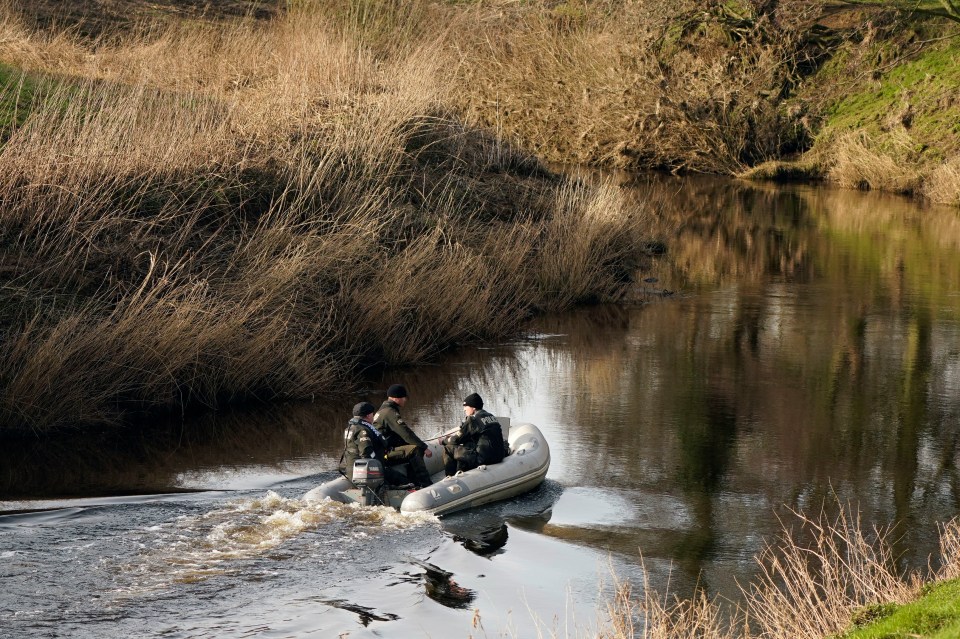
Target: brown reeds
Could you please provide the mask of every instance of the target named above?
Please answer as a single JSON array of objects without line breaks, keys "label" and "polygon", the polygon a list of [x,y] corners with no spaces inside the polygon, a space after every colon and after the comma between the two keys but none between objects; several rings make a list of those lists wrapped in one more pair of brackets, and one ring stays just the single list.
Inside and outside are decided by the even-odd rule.
[{"label": "brown reeds", "polygon": [[858,513],[848,507],[841,506],[833,518],[822,513],[816,518],[797,514],[799,522],[797,529],[787,529],[777,545],[768,547],[758,558],[760,572],[756,582],[745,590],[750,619],[758,628],[757,637],[784,638],[818,638],[839,633],[849,626],[854,611],[869,604],[888,603],[906,603],[918,593],[921,581],[915,576],[906,578],[897,570],[891,545],[888,540],[891,531],[877,528],[865,532]]},{"label": "brown reeds", "polygon": [[960,518],[955,518],[940,526],[939,548],[940,552],[940,565],[935,573],[938,580],[947,580],[960,578]]},{"label": "brown reeds", "polygon": [[828,178],[847,188],[882,190],[904,193],[914,193],[920,188],[922,177],[918,169],[919,163],[914,156],[917,145],[911,141],[909,134],[902,130],[898,133],[892,132],[888,135],[882,148],[871,140],[867,133],[860,131],[843,135],[831,143],[832,154],[832,162],[827,174]]},{"label": "brown reeds", "polygon": [[685,639],[692,636],[710,639],[819,639],[840,634],[850,627],[857,612],[871,605],[900,604],[913,600],[920,593],[924,580],[955,579],[960,573],[960,523],[955,519],[941,526],[940,566],[924,577],[917,574],[906,575],[897,570],[890,540],[891,531],[875,528],[865,531],[858,513],[852,507],[836,504],[837,512],[831,516],[823,510],[815,517],[795,512],[794,524],[784,523],[783,534],[756,557],[759,572],[752,584],[741,586],[744,601],[742,605],[724,610],[720,601],[709,599],[701,592],[689,599],[657,593],[645,576],[641,594],[635,594],[630,583],[618,581],[608,603],[608,621],[595,636],[607,639],[624,639],[638,637],[662,639]]},{"label": "brown reeds", "polygon": [[7,432],[40,431],[67,425],[125,422],[133,412],[216,404],[229,399],[309,396],[342,386],[359,364],[419,361],[449,344],[505,335],[532,312],[618,296],[631,277],[650,221],[644,210],[625,206],[616,188],[592,188],[550,173],[537,160],[486,131],[466,126],[444,105],[448,88],[439,70],[451,61],[433,36],[390,56],[309,6],[270,22],[175,23],[140,29],[138,37],[95,43],[31,33],[8,19],[15,40],[0,43],[0,56],[32,69],[74,74],[40,81],[25,121],[8,129],[0,155],[0,423]]},{"label": "brown reeds", "polygon": [[960,157],[954,157],[931,171],[924,181],[922,194],[932,202],[956,206],[960,206]]},{"label": "brown reeds", "polygon": [[484,28],[466,32],[455,45],[460,55],[457,89],[453,99],[481,121],[522,139],[550,160],[638,168],[663,168],[735,174],[745,167],[800,147],[806,134],[796,113],[781,109],[774,98],[795,82],[797,65],[810,63],[818,53],[808,31],[819,14],[821,3],[813,0],[793,0],[779,4],[775,10],[743,6],[740,15],[724,3],[664,3],[635,0],[629,2],[497,3],[486,13],[476,10]]},{"label": "brown reeds", "polygon": [[629,582],[616,579],[614,583],[614,592],[607,606],[609,624],[597,632],[596,639],[674,639],[694,637],[701,639],[733,639],[739,636],[737,630],[724,615],[719,605],[701,593],[690,599],[683,599],[666,593],[660,594],[653,589],[644,572],[645,578],[640,595],[635,595]]}]

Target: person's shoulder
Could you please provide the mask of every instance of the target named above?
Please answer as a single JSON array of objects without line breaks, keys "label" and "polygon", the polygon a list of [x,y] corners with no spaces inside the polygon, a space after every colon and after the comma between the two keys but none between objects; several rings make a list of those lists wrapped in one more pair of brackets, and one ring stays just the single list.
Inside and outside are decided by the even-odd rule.
[{"label": "person's shoulder", "polygon": [[485,410],[483,411],[478,411],[476,416],[483,424],[487,425],[491,425],[495,423],[499,424],[498,418],[494,415]]}]

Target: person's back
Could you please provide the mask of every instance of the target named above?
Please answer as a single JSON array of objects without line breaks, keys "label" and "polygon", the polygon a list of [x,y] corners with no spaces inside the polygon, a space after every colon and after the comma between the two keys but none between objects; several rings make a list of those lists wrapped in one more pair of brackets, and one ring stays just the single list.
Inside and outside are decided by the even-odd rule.
[{"label": "person's back", "polygon": [[356,460],[362,458],[378,459],[383,463],[387,450],[387,444],[371,422],[374,411],[373,405],[367,402],[362,402],[354,406],[353,416],[349,421],[344,433],[344,450],[341,458],[340,472],[353,482],[353,465]]},{"label": "person's back", "polygon": [[408,463],[411,471],[411,480],[421,488],[432,483],[423,458],[428,447],[405,422],[398,411],[405,405],[408,395],[406,388],[398,383],[388,387],[387,398],[373,417],[373,422],[390,449],[386,456],[386,465],[396,465]]},{"label": "person's back", "polygon": [[461,427],[469,440],[474,442],[479,464],[492,464],[501,462],[505,456],[504,442],[501,425],[495,416],[481,408],[465,421],[465,426]]},{"label": "person's back", "polygon": [[506,455],[502,428],[496,417],[484,409],[482,398],[475,392],[465,398],[463,403],[465,418],[457,434],[449,438],[444,444],[443,458],[445,471],[448,476],[475,468],[483,464],[493,464],[501,462]]}]

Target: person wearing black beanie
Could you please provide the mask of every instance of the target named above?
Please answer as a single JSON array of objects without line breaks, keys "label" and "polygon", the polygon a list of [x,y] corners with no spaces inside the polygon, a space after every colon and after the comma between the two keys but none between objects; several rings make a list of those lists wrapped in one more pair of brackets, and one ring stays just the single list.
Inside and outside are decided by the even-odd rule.
[{"label": "person wearing black beanie", "polygon": [[400,410],[408,401],[408,393],[406,387],[400,384],[393,384],[387,390],[387,397],[375,415],[373,423],[386,441],[390,448],[385,460],[387,466],[409,464],[412,482],[419,487],[429,486],[432,482],[424,460],[424,454],[429,448],[406,423],[400,415]]},{"label": "person wearing black beanie", "polygon": [[501,426],[496,417],[483,409],[483,399],[476,393],[472,393],[463,400],[465,418],[458,433],[448,438],[444,445],[443,457],[445,472],[448,476],[475,468],[480,465],[499,463],[505,458],[506,449]]},{"label": "person wearing black beanie", "polygon": [[388,388],[386,393],[388,398],[407,398],[408,394],[407,390],[405,386],[401,384],[393,384]]}]

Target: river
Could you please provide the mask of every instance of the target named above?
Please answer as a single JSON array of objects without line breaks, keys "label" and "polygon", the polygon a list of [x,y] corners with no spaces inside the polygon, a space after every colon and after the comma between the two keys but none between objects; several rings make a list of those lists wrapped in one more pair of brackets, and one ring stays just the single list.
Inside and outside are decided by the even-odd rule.
[{"label": "river", "polygon": [[[811,512],[843,502],[857,508],[865,526],[896,526],[896,547],[903,569],[921,568],[937,548],[937,524],[960,513],[960,212],[926,207],[897,197],[808,186],[748,185],[729,181],[664,179],[624,182],[623,188],[656,206],[665,220],[680,220],[632,303],[584,308],[531,321],[525,335],[502,343],[457,350],[434,364],[390,371],[356,395],[341,400],[228,411],[191,418],[190,427],[109,432],[57,443],[22,441],[0,453],[0,637],[588,637],[603,615],[615,579],[689,596],[696,587],[734,602],[756,572],[755,555],[776,537],[792,510]],[[461,397],[476,390],[492,412],[539,425],[551,446],[552,462],[545,485],[527,496],[441,519],[301,501],[305,491],[333,476],[351,403],[365,398],[378,403],[392,382],[404,382],[412,393],[404,415],[424,437],[458,423]]]}]

